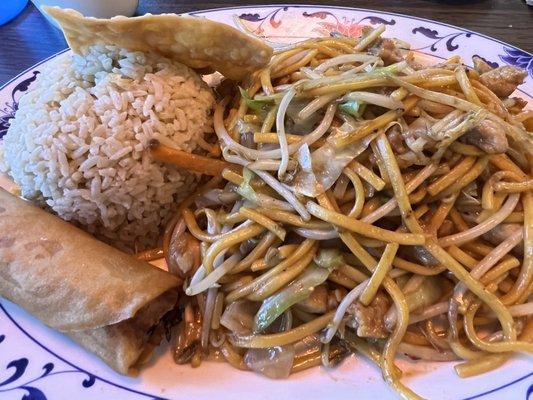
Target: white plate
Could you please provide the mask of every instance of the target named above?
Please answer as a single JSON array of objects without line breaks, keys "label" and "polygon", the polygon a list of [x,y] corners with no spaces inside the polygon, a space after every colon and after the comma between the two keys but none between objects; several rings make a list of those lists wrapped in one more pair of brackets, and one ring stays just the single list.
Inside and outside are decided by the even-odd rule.
[{"label": "white plate", "polygon": [[[393,399],[397,396],[384,384],[378,371],[360,357],[352,357],[334,370],[317,368],[299,373],[284,381],[273,381],[249,372],[242,372],[220,363],[205,363],[198,369],[174,365],[167,349],[162,349],[157,357],[137,379],[123,377],[113,372],[96,357],[87,353],[62,335],[46,327],[19,308],[6,300],[0,300],[0,400],[13,400],[110,399],[117,400],[150,399],[209,399],[230,400],[242,398],[269,399]],[[468,63],[476,53],[495,66],[509,64],[527,68],[529,73],[525,84],[521,86],[519,95],[529,101],[533,101],[533,56],[509,45],[482,35],[459,28],[418,18],[383,12],[335,7],[279,6],[265,7],[239,7],[197,12],[191,14],[224,22],[265,38],[273,45],[292,42],[315,36],[324,36],[335,30],[347,35],[357,36],[363,25],[387,24],[386,36],[397,37],[410,43],[422,57],[442,59],[458,53]],[[443,400],[452,399],[528,399],[533,393],[533,364],[531,358],[518,357],[496,371],[479,377],[461,380],[453,372],[451,363],[427,363],[399,360],[400,366],[406,370],[405,382],[426,398]],[[21,74],[0,89],[0,138],[4,134],[16,109],[18,99],[29,89],[45,60]]]}]

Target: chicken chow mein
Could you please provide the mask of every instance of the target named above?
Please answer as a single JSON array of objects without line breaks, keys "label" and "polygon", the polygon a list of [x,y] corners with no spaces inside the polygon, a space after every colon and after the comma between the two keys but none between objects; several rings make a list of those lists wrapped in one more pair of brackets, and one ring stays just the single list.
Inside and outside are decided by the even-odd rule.
[{"label": "chicken chow mein", "polygon": [[219,99],[214,115],[215,138],[206,145],[208,155],[184,154],[154,140],[150,145],[154,158],[212,176],[202,187],[180,204],[165,231],[161,247],[137,254],[147,261],[165,256],[170,271],[182,279],[184,290],[173,348],[174,361],[198,366],[204,359],[220,357],[238,369],[256,371],[274,379],[318,365],[331,366],[352,352],[364,356],[380,368],[385,381],[405,399],[421,398],[402,382],[402,371],[395,364],[395,356],[431,361],[455,361],[455,371],[462,379],[497,369],[516,353],[533,352],[533,145],[533,113],[522,98],[511,96],[527,73],[513,66],[493,68],[481,58],[473,58],[474,67],[467,67],[458,55],[429,66],[417,60],[406,42],[381,37],[384,26],[365,30],[358,40],[338,35],[305,41],[276,50],[268,66],[246,77],[238,86],[226,80],[216,89]]}]

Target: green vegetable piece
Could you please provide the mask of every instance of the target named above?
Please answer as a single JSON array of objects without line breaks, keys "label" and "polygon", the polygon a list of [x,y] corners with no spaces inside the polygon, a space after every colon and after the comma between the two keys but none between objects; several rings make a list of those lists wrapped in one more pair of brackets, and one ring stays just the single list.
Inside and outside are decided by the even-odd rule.
[{"label": "green vegetable piece", "polygon": [[361,116],[366,108],[366,103],[360,101],[353,100],[345,102],[339,105],[339,110],[345,113],[346,114],[353,116],[357,118],[361,117]]},{"label": "green vegetable piece", "polygon": [[315,264],[311,264],[303,273],[286,287],[277,293],[265,299],[262,304],[254,319],[254,332],[257,333],[264,331],[269,326],[282,314],[293,305],[305,299],[311,294],[315,287],[323,283],[329,277],[330,270],[316,266]]},{"label": "green vegetable piece", "polygon": [[257,194],[254,190],[251,185],[251,181],[254,175],[252,171],[244,167],[243,172],[243,181],[236,191],[240,195],[244,198],[254,203],[258,204]]},{"label": "green vegetable piece", "polygon": [[239,86],[239,90],[241,95],[245,100],[246,103],[248,107],[254,110],[262,110],[267,103],[266,101],[260,100],[256,100],[252,99],[247,90],[246,90]]},{"label": "green vegetable piece", "polygon": [[335,269],[345,264],[345,261],[341,253],[338,249],[330,248],[325,249],[321,249],[315,257],[314,262],[319,266],[326,269],[331,270]]}]

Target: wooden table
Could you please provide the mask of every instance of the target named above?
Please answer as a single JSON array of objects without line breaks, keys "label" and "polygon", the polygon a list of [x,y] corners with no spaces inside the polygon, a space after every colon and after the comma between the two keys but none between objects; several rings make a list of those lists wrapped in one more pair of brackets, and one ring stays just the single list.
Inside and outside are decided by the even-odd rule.
[{"label": "wooden table", "polygon": [[[222,0],[200,1],[192,2],[185,0],[141,0],[137,13],[187,12],[195,10],[237,5],[286,3],[297,4],[324,4],[365,8],[389,11],[431,19],[459,26],[497,38],[533,53],[533,7],[528,7],[523,0],[470,0],[456,1],[406,0],[389,0],[385,1],[367,0],[348,1],[344,0],[283,1],[267,0],[260,1],[254,0],[229,2]],[[65,48],[66,44],[60,32],[48,23],[30,2],[23,13],[14,20],[0,28],[0,85],[25,69]]]}]

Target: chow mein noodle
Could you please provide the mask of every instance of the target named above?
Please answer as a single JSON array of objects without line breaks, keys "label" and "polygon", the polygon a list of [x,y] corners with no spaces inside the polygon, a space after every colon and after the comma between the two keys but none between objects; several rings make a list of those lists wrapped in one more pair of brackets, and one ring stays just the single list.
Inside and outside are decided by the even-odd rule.
[{"label": "chow mein noodle", "polygon": [[382,38],[382,25],[357,39],[340,36],[312,39],[278,50],[267,67],[249,76],[237,90],[225,81],[218,89],[220,100],[213,115],[217,141],[207,155],[188,155],[153,142],[154,158],[212,176],[206,185],[179,206],[164,235],[162,247],[139,255],[148,260],[165,256],[169,269],[183,279],[182,319],[175,331],[174,354],[176,362],[197,365],[208,357],[222,358],[236,368],[253,370],[275,379],[321,364],[329,366],[351,353],[361,354],[380,367],[385,381],[405,399],[421,399],[401,382],[402,373],[393,360],[400,355],[431,361],[458,361],[454,369],[461,378],[484,373],[503,365],[513,354],[533,352],[533,152],[532,115],[522,99],[509,97],[525,75],[515,67],[492,68],[480,59],[474,59],[475,68],[467,68],[457,56],[431,66],[419,64],[404,42]]}]

